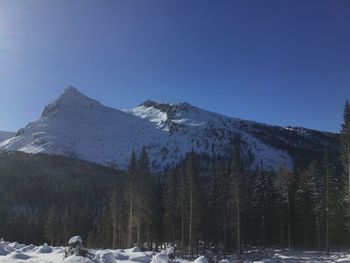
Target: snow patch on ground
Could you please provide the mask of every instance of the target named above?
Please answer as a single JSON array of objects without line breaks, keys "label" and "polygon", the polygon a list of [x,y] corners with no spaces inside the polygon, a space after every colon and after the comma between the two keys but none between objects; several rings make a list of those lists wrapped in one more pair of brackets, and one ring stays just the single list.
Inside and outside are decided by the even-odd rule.
[{"label": "snow patch on ground", "polygon": [[152,263],[167,263],[169,262],[169,258],[168,254],[167,254],[163,252],[159,253],[157,253],[157,254],[153,256],[152,261]]},{"label": "snow patch on ground", "polygon": [[205,258],[207,257],[202,256],[200,257],[198,257],[195,261],[194,259],[193,263],[209,263],[207,259]]},{"label": "snow patch on ground", "polygon": [[[150,251],[143,252],[137,247],[128,249],[104,250],[91,250],[91,259],[78,256],[70,256],[64,260],[64,247],[38,246],[30,245],[26,246],[16,242],[12,243],[0,241],[0,263],[87,263],[190,263],[191,261],[183,259],[170,260],[169,257],[165,251],[158,253]],[[283,262],[289,263],[314,262],[350,262],[350,252],[333,252],[327,255],[323,252],[313,251],[285,250],[267,249],[262,250],[256,249],[255,250],[247,251],[242,255],[243,262],[249,263],[250,262],[272,263]],[[210,261],[206,258],[202,256],[191,262],[195,263],[207,263]],[[222,260],[219,263],[229,263],[236,262],[236,257],[232,256]]]}]

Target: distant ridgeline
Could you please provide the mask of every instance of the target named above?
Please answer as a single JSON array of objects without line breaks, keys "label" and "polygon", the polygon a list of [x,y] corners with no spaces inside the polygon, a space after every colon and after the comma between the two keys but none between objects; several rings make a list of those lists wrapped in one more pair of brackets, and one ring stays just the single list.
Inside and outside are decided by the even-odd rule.
[{"label": "distant ridgeline", "polygon": [[72,157],[126,170],[132,149],[140,154],[142,148],[146,147],[150,161],[150,169],[154,172],[159,172],[175,166],[184,159],[192,149],[196,152],[216,159],[221,158],[228,158],[233,149],[233,146],[238,137],[242,142],[242,155],[247,164],[246,168],[253,170],[259,167],[265,170],[275,170],[281,162],[285,163],[290,170],[294,165],[307,164],[316,156],[322,156],[327,150],[335,154],[339,151],[339,134],[317,131],[309,129],[294,127],[281,127],[230,117],[204,110],[186,103],[164,103],[149,100],[132,109],[122,110],[106,107],[97,101],[86,96],[73,87],[69,87],[53,102],[47,105],[39,119],[30,123],[15,134],[0,135],[0,151],[21,151],[29,153],[42,153]]}]

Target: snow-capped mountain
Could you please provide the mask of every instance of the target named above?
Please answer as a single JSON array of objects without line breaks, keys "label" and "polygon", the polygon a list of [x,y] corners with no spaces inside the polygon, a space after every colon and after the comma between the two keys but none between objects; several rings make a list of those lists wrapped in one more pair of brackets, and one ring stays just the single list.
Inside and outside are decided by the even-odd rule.
[{"label": "snow-capped mountain", "polygon": [[16,133],[12,132],[4,131],[0,131],[0,143],[4,141],[9,139],[10,138],[14,137]]},{"label": "snow-capped mountain", "polygon": [[199,153],[205,153],[211,156],[227,155],[232,149],[232,140],[239,135],[243,142],[243,154],[253,168],[262,163],[266,169],[274,169],[279,162],[284,162],[291,168],[296,153],[307,151],[322,151],[326,149],[336,149],[337,136],[334,134],[293,127],[284,128],[228,117],[197,108],[187,103],[170,104],[152,101],[147,101],[133,109],[127,110],[120,110],[108,107],[84,95],[74,88],[69,86],[57,100],[46,106],[40,119],[31,123],[17,132],[16,136],[0,143],[0,150],[21,151],[32,153],[44,153],[71,156],[106,165],[113,165],[121,169],[125,169],[132,150],[140,151],[143,146],[147,148],[153,170],[158,171],[168,166],[172,166],[183,159],[187,153],[193,149]]}]

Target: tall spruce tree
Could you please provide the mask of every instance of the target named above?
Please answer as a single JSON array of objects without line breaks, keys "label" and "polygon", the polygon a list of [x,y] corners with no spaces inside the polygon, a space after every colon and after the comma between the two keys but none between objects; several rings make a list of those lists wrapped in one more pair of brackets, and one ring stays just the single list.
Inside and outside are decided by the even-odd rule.
[{"label": "tall spruce tree", "polygon": [[121,226],[122,222],[121,223],[123,213],[122,209],[123,207],[122,205],[123,201],[121,193],[123,191],[117,186],[115,186],[112,193],[112,197],[110,203],[110,209],[109,207],[112,224],[112,248],[115,249],[121,246],[122,240],[121,241],[122,230]]},{"label": "tall spruce tree", "polygon": [[179,171],[178,167],[174,167],[168,174],[166,179],[164,199],[164,217],[165,231],[167,239],[171,242],[176,242],[174,241],[179,237],[176,235],[177,231],[177,223],[180,213],[181,215],[180,207],[181,203],[180,196],[180,190],[178,179],[179,175]]},{"label": "tall spruce tree", "polygon": [[59,213],[55,205],[53,205],[49,211],[46,221],[45,226],[45,236],[49,241],[51,245],[52,246],[58,244],[60,231],[60,218]]},{"label": "tall spruce tree", "polygon": [[198,245],[199,240],[201,231],[200,226],[201,228],[201,218],[202,208],[201,204],[202,200],[200,185],[198,168],[197,157],[194,151],[192,150],[188,157],[186,170],[188,182],[187,185],[188,189],[189,201],[189,246],[190,258],[193,259],[193,248],[194,244]]},{"label": "tall spruce tree", "polygon": [[[227,235],[228,229],[229,213],[228,213],[230,201],[231,192],[230,175],[230,165],[226,164],[223,164],[220,170],[220,175],[219,179],[218,188],[219,188],[221,193],[218,200],[219,206],[220,209],[219,214],[221,218],[221,224],[218,228],[221,233],[217,234],[222,237],[217,239],[222,239],[223,247],[223,256],[225,256],[228,251],[228,240]],[[219,251],[216,252],[219,254]]]},{"label": "tall spruce tree", "polygon": [[99,217],[96,228],[97,228],[96,234],[95,238],[97,239],[95,241],[97,246],[103,248],[108,248],[112,246],[112,234],[113,232],[112,227],[112,223],[109,204],[108,202],[103,208]]},{"label": "tall spruce tree", "polygon": [[130,248],[133,244],[134,238],[133,240],[133,235],[134,213],[134,208],[136,187],[137,166],[137,162],[136,155],[135,151],[132,151],[132,153],[129,162],[127,174],[127,186],[128,188],[126,193],[127,195],[127,199],[129,204],[128,227],[128,234],[127,243]]},{"label": "tall spruce tree", "polygon": [[277,209],[277,218],[279,219],[281,232],[281,243],[283,248],[285,247],[286,235],[287,237],[287,245],[289,249],[291,246],[291,207],[290,203],[291,187],[291,174],[285,164],[286,163],[279,163],[273,183],[273,190],[275,197],[275,206]]},{"label": "tall spruce tree", "polygon": [[253,196],[252,204],[256,218],[257,218],[257,223],[260,229],[261,235],[262,244],[265,248],[267,239],[267,223],[269,212],[270,207],[271,209],[272,203],[271,204],[272,196],[272,187],[270,177],[268,172],[263,171],[263,165],[261,164],[256,178],[254,183]]},{"label": "tall spruce tree", "polygon": [[236,231],[233,234],[233,240],[235,239],[236,244],[236,248],[238,259],[242,258],[241,257],[241,218],[242,188],[243,186],[242,181],[244,169],[244,165],[243,160],[241,154],[241,138],[236,138],[234,150],[232,155],[232,159],[230,177],[230,201],[232,209],[232,223],[235,227]]},{"label": "tall spruce tree", "polygon": [[[149,225],[151,231],[152,239],[152,244],[154,241],[156,245],[155,248],[156,252],[158,250],[158,246],[163,243],[164,233],[164,201],[163,188],[160,177],[158,177],[156,181],[156,183],[153,188],[154,188],[153,193],[152,192],[153,197],[150,203],[151,207],[150,206],[151,218],[151,222]],[[174,207],[175,211],[176,207]]]},{"label": "tall spruce tree", "polygon": [[328,255],[330,251],[331,235],[332,229],[334,229],[334,221],[336,210],[337,205],[338,207],[337,196],[338,189],[337,184],[337,177],[335,173],[335,167],[332,161],[326,152],[323,159],[322,171],[324,179],[323,200],[323,213],[325,217],[325,221],[326,251]]},{"label": "tall spruce tree", "polygon": [[350,105],[348,100],[347,99],[344,106],[343,117],[343,122],[341,126],[341,154],[343,166],[344,175],[347,179],[347,184],[346,182],[347,187],[345,187],[344,200],[345,218],[346,220],[345,225],[349,233],[350,231]]},{"label": "tall spruce tree", "polygon": [[180,187],[181,191],[180,195],[181,205],[181,256],[185,255],[184,254],[185,244],[185,192],[186,194],[185,187],[185,173],[182,167],[180,174],[181,172],[181,185]]},{"label": "tall spruce tree", "polygon": [[300,222],[301,222],[303,227],[302,232],[304,235],[304,247],[309,248],[311,244],[310,240],[312,240],[310,236],[315,225],[316,227],[316,237],[318,241],[318,248],[320,245],[320,192],[316,183],[317,170],[316,169],[316,162],[312,162],[309,166],[301,171],[298,178],[297,187],[296,191],[295,196],[296,207]]},{"label": "tall spruce tree", "polygon": [[341,132],[341,140],[342,158],[344,167],[344,171],[348,178],[347,189],[347,194],[350,195],[350,105],[348,100],[346,100],[344,107],[343,118],[343,122]]},{"label": "tall spruce tree", "polygon": [[137,245],[142,248],[143,244],[143,239],[145,235],[149,237],[150,233],[151,221],[151,211],[152,213],[151,204],[151,198],[153,197],[154,189],[154,182],[151,176],[149,164],[149,160],[146,149],[144,146],[138,159],[137,166],[137,209],[136,213],[137,225]]}]

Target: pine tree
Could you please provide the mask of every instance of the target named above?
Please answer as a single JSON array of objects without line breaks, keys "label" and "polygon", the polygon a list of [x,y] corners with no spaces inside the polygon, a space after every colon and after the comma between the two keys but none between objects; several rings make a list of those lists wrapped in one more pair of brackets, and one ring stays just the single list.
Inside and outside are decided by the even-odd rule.
[{"label": "pine tree", "polygon": [[223,256],[225,256],[228,251],[228,247],[227,236],[228,229],[229,215],[228,210],[231,203],[230,200],[231,194],[230,171],[231,168],[229,164],[223,164],[223,167],[221,167],[220,172],[219,186],[218,186],[221,192],[220,196],[219,197],[219,204],[221,204],[221,209],[220,213],[219,213],[222,219],[221,222],[222,239],[223,247]]},{"label": "pine tree", "polygon": [[304,227],[303,231],[304,235],[304,244],[305,248],[308,248],[310,244],[310,240],[309,234],[311,231],[312,226],[316,223],[317,234],[318,246],[320,246],[320,232],[319,213],[320,209],[319,198],[319,191],[317,187],[316,180],[316,163],[312,162],[307,168],[302,171],[299,176],[299,180],[297,183],[297,190],[295,194],[296,207]]},{"label": "pine tree", "polygon": [[181,256],[185,255],[184,254],[185,238],[185,174],[182,170],[181,172],[181,210]]},{"label": "pine tree", "polygon": [[346,185],[347,185],[344,195],[344,200],[345,218],[346,220],[345,225],[349,233],[350,231],[350,105],[348,100],[347,99],[344,106],[343,117],[343,121],[341,131],[341,153],[344,171],[344,174],[347,179],[347,181]]},{"label": "pine tree", "polygon": [[[156,244],[156,248],[154,249],[158,250],[158,245],[163,243],[163,233],[164,229],[163,225],[164,215],[164,206],[163,201],[164,203],[163,189],[160,177],[158,177],[157,180],[154,191],[153,192],[153,199],[151,203],[151,223],[150,225],[152,233],[152,242],[153,244],[153,240]],[[176,210],[176,207],[172,208]],[[149,240],[148,238],[148,242],[149,244]]]},{"label": "pine tree", "polygon": [[136,155],[135,151],[132,151],[128,167],[127,176],[127,184],[128,188],[127,192],[129,205],[128,232],[128,237],[127,242],[130,248],[133,244],[133,232],[134,212],[134,207],[135,197],[134,197],[136,189],[136,184],[137,168]]},{"label": "pine tree", "polygon": [[97,226],[96,237],[96,242],[98,246],[104,248],[108,248],[112,246],[112,223],[111,216],[109,208],[109,204],[106,204],[103,208],[98,220]]},{"label": "pine tree", "polygon": [[164,220],[166,235],[167,240],[174,242],[177,238],[176,234],[177,230],[177,218],[181,213],[179,205],[181,202],[179,198],[180,191],[178,183],[179,171],[178,167],[176,167],[170,171],[166,181],[164,200],[165,211],[164,212]]},{"label": "pine tree", "polygon": [[230,201],[233,213],[232,218],[232,225],[235,225],[236,231],[233,236],[233,240],[236,236],[237,255],[239,260],[241,257],[241,217],[242,189],[243,185],[242,181],[244,169],[243,161],[241,155],[241,140],[239,137],[236,141],[232,157],[232,161],[229,181],[230,189]]},{"label": "pine tree", "polygon": [[348,100],[347,99],[344,106],[343,121],[341,132],[341,134],[342,156],[345,174],[347,174],[348,178],[348,189],[347,194],[350,195],[350,105]]},{"label": "pine tree", "polygon": [[[282,247],[285,248],[285,242],[286,236],[285,231],[285,227],[286,224],[287,229],[287,240],[288,248],[292,247],[291,246],[291,223],[290,214],[291,210],[290,205],[290,195],[291,179],[291,175],[286,166],[285,163],[280,163],[277,169],[275,178],[273,182],[273,191],[275,195],[275,207],[277,208],[279,217],[281,224],[281,233]],[[285,224],[285,221],[288,223]]]},{"label": "pine tree", "polygon": [[65,206],[65,208],[64,212],[62,216],[62,239],[64,244],[74,235],[76,234],[75,229],[76,229],[76,225],[75,223],[76,219],[74,218],[75,216],[75,212],[73,206],[73,204],[69,204]]},{"label": "pine tree", "polygon": [[330,251],[330,245],[331,231],[333,224],[333,220],[334,220],[337,203],[337,194],[338,190],[337,185],[337,179],[335,173],[335,168],[327,152],[324,156],[323,161],[322,170],[324,177],[325,182],[323,194],[323,208],[325,217],[326,225],[325,229],[326,231],[326,251],[328,255]]},{"label": "pine tree", "polygon": [[261,232],[262,243],[264,247],[266,246],[267,230],[267,219],[271,205],[272,195],[272,188],[270,180],[268,173],[262,170],[262,163],[258,173],[258,174],[254,183],[253,198],[253,207],[259,223]]},{"label": "pine tree", "polygon": [[87,240],[89,230],[92,228],[92,220],[93,222],[91,215],[91,208],[89,204],[85,204],[79,212],[78,217],[78,223],[76,231],[76,234],[82,237],[83,240]]},{"label": "pine tree", "polygon": [[53,205],[49,211],[46,221],[45,226],[45,236],[50,242],[51,246],[58,244],[58,238],[60,229],[60,217],[56,207]]},{"label": "pine tree", "polygon": [[309,183],[305,186],[309,188],[310,197],[309,199],[311,211],[310,212],[316,228],[316,233],[317,247],[320,251],[321,247],[321,232],[322,202],[324,185],[324,181],[322,177],[319,172],[319,163],[315,160],[310,163],[305,172],[306,177]]},{"label": "pine tree", "polygon": [[149,163],[149,159],[147,153],[146,148],[143,148],[140,154],[137,165],[138,168],[137,173],[137,181],[136,179],[137,191],[136,195],[137,197],[137,217],[136,215],[137,223],[137,243],[140,248],[143,244],[143,233],[149,236],[150,232],[151,220],[151,199],[153,195],[153,182],[150,171]]},{"label": "pine tree", "polygon": [[121,203],[121,197],[120,195],[121,189],[119,189],[115,186],[112,193],[112,196],[109,209],[110,211],[112,223],[112,248],[115,249],[117,248],[117,244],[118,242],[119,246],[121,245],[120,236],[120,232],[122,231],[120,227],[120,215],[122,214]]},{"label": "pine tree", "polygon": [[210,225],[214,227],[207,228],[207,235],[206,239],[209,240],[209,243],[215,244],[217,256],[219,259],[218,248],[220,240],[220,236],[219,236],[222,218],[221,217],[221,212],[222,210],[220,200],[220,194],[222,194],[221,190],[223,190],[219,188],[220,175],[216,168],[213,164],[210,170],[208,189],[205,191],[207,192],[208,208],[208,221],[205,225]]},{"label": "pine tree", "polygon": [[201,215],[202,210],[201,209],[201,192],[199,182],[199,176],[197,158],[195,152],[192,150],[188,157],[187,163],[187,167],[186,171],[188,180],[189,208],[189,242],[190,258],[193,259],[193,245],[198,244],[199,236],[200,238]]},{"label": "pine tree", "polygon": [[95,229],[91,229],[88,233],[87,243],[87,247],[90,248],[96,248],[96,234],[94,230]]}]

